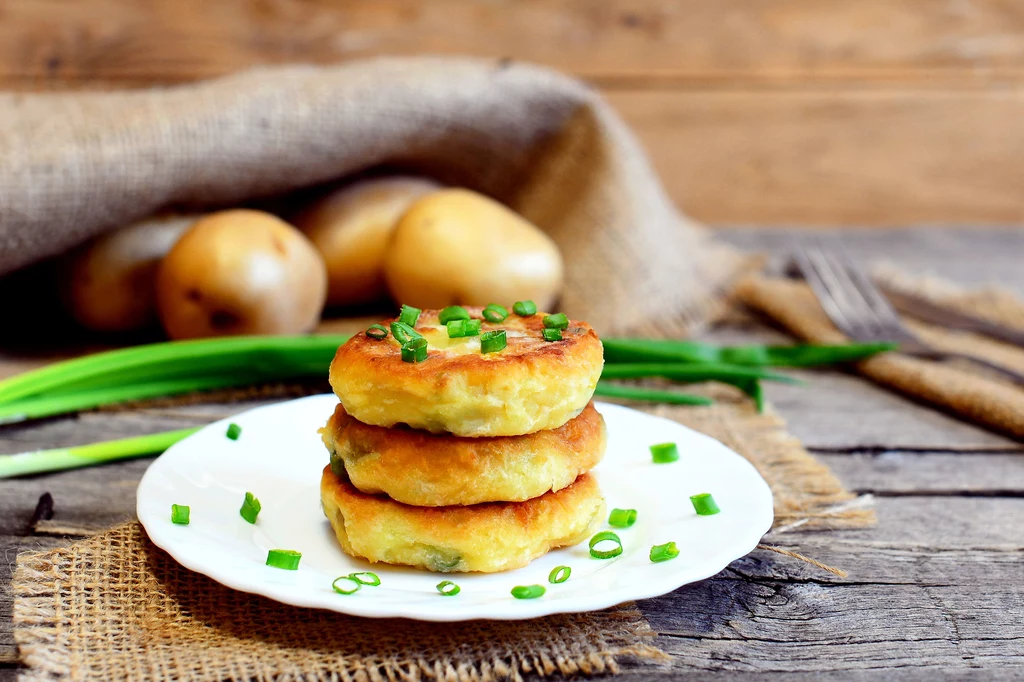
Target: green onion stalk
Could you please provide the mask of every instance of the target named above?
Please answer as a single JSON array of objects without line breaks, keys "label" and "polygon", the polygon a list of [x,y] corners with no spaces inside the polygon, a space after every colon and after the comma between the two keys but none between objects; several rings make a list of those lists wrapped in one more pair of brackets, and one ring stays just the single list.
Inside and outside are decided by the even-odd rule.
[{"label": "green onion stalk", "polygon": [[[350,337],[341,335],[277,337],[235,337],[156,343],[89,355],[0,380],[0,424],[37,419],[119,403],[237,387],[326,376],[336,349]],[[766,368],[780,366],[796,367],[853,362],[893,348],[893,344],[852,344],[840,346],[743,346],[723,347],[686,341],[611,338],[605,341],[605,367],[595,392],[598,396],[681,405],[710,405],[708,397],[619,383],[614,380],[660,377],[679,383],[715,381],[736,386],[751,396],[760,411],[763,407],[762,381],[800,383],[793,378]],[[72,468],[132,457],[156,454],[195,430],[187,429],[148,436],[0,457],[0,478]],[[410,325],[395,321],[389,330],[402,343],[422,338]],[[559,314],[544,317],[545,332],[558,335],[568,325],[566,316]],[[487,338],[488,350],[499,353],[504,347],[502,334],[494,333]],[[453,307],[449,326],[465,322]],[[411,322],[420,312],[412,308],[402,311]],[[491,308],[494,316],[508,315],[507,309]],[[373,328],[378,336],[386,335],[387,328]],[[521,306],[516,314],[530,313],[530,308]],[[422,351],[409,359],[423,362]]]}]

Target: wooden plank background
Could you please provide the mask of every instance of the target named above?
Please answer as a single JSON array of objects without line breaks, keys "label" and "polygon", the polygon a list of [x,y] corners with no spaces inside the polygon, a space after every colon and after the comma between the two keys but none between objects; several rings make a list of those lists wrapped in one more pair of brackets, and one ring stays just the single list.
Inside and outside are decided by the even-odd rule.
[{"label": "wooden plank background", "polygon": [[1018,183],[1024,172],[1024,5],[1008,0],[439,0],[217,0],[0,0],[0,88],[22,90],[144,86],[185,82],[257,65],[290,62],[330,63],[383,54],[464,54],[532,61],[572,73],[598,85],[636,130],[677,203],[697,218],[720,225],[753,223],[901,225],[927,223],[1013,224],[1024,220],[1024,195]]}]

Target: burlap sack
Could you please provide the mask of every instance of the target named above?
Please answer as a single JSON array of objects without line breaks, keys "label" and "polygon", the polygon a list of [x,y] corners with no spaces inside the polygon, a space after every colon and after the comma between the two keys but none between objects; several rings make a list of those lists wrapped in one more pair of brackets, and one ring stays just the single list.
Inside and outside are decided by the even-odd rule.
[{"label": "burlap sack", "polygon": [[[878,383],[940,408],[952,414],[1019,440],[1024,440],[1024,390],[999,375],[965,362],[935,362],[893,352],[876,356],[856,364],[857,371]],[[848,340],[830,321],[809,287],[804,282],[757,275],[745,278],[737,288],[736,294],[742,302],[768,316],[805,341],[817,343],[842,343]],[[951,283],[933,279],[918,279],[889,270],[875,278],[891,289],[901,290],[1012,328],[1024,330],[1024,303],[1008,292],[990,290],[975,292],[958,290]],[[934,348],[951,352],[965,352],[1024,373],[1024,349],[975,334],[924,323],[904,314],[904,322],[913,333]]]},{"label": "burlap sack", "polygon": [[132,92],[0,95],[0,275],[65,250],[97,234],[169,207],[212,208],[279,194],[381,166],[421,172],[495,196],[546,230],[560,246],[567,260],[567,281],[562,301],[564,311],[606,332],[634,328],[652,319],[685,324],[701,319],[714,303],[711,294],[736,272],[742,260],[676,211],[633,135],[602,99],[585,84],[545,69],[514,63],[462,59],[404,58],[353,62],[342,66],[269,68],[179,87]]}]

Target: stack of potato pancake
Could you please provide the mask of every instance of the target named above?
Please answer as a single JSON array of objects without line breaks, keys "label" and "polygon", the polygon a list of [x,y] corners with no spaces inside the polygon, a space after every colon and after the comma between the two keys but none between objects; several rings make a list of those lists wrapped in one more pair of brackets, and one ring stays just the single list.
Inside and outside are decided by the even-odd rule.
[{"label": "stack of potato pancake", "polygon": [[553,549],[585,540],[603,517],[604,501],[595,479],[587,473],[602,459],[606,444],[605,422],[590,402],[603,366],[603,349],[596,333],[588,324],[536,311],[531,302],[519,302],[511,312],[496,304],[483,308],[453,306],[440,311],[403,307],[402,316],[357,334],[340,347],[330,368],[330,382],[341,403],[320,433],[331,457],[321,481],[321,498],[327,516],[345,553],[371,561],[413,566],[441,572],[471,571],[496,572],[520,567]]}]

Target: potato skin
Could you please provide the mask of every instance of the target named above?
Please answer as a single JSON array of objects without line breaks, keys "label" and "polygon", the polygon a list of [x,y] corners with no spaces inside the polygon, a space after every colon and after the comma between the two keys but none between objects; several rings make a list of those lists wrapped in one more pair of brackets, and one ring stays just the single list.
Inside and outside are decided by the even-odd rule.
[{"label": "potato skin", "polygon": [[569,487],[523,502],[492,503],[455,507],[416,507],[360,492],[337,476],[326,466],[321,479],[321,499],[325,513],[344,551],[352,556],[390,564],[406,565],[438,572],[496,572],[520,568],[553,549],[576,544],[586,539],[603,520],[605,504],[596,480],[586,473]]},{"label": "potato skin", "polygon": [[211,214],[201,219],[178,241],[161,263],[157,279],[157,298],[161,320],[169,336],[174,339],[253,334],[296,334],[311,330],[319,320],[326,296],[326,269],[322,259],[311,243],[296,229],[271,214],[250,210],[232,210]]},{"label": "potato skin", "polygon": [[606,431],[603,419],[591,402],[579,415],[558,428],[515,437],[467,438],[403,428],[385,428],[363,424],[349,416],[340,403],[320,434],[333,460],[343,466],[350,481],[360,491],[367,494],[383,494],[401,503],[418,506],[455,506],[501,501],[524,501],[567,486],[599,463],[606,448]]},{"label": "potato skin", "polygon": [[440,189],[441,185],[429,179],[409,176],[394,176],[363,180],[333,191],[317,201],[296,217],[295,224],[313,243],[323,256],[328,270],[328,306],[353,306],[387,299],[388,292],[384,276],[384,261],[388,242],[401,216],[414,201],[428,193]]},{"label": "potato skin", "polygon": [[[415,329],[428,338],[428,359],[421,363],[402,362],[400,345],[392,336],[378,341],[358,332],[338,349],[330,369],[330,383],[350,416],[366,424],[387,427],[402,424],[436,433],[445,432],[464,437],[515,436],[560,427],[583,410],[590,401],[603,367],[603,349],[595,331],[584,322],[571,321],[561,341],[547,342],[542,339],[544,312],[525,318],[512,314],[502,323],[482,322],[482,330],[505,329],[508,336],[507,348],[497,353],[480,354],[478,337],[448,341],[444,327],[438,323],[438,310],[423,310]],[[466,307],[472,318],[482,319],[482,308]]]},{"label": "potato skin", "polygon": [[449,305],[483,305],[497,301],[534,300],[540,309],[546,309],[554,304],[563,281],[563,261],[557,246],[544,232],[499,202],[470,190],[453,188],[426,195],[411,205],[396,226],[385,258],[384,269],[388,287],[396,301],[422,308],[442,308]]},{"label": "potato skin", "polygon": [[169,214],[144,220],[98,237],[74,252],[64,261],[61,275],[62,299],[71,316],[84,327],[101,332],[124,332],[146,328],[157,323],[156,280],[160,262],[186,230],[202,216],[196,215],[173,215]]}]

